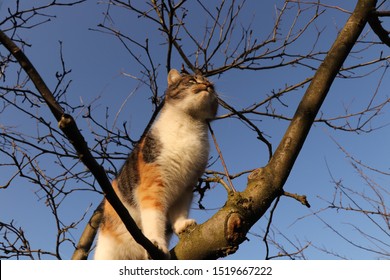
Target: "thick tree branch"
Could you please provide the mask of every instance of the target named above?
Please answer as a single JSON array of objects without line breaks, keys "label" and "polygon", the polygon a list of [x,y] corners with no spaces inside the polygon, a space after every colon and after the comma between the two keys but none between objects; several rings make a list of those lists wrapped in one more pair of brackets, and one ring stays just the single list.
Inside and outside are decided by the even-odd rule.
[{"label": "thick tree branch", "polygon": [[276,181],[274,185],[281,186],[287,178],[307,136],[317,114],[335,78],[370,17],[371,13],[375,8],[376,1],[372,0],[360,0],[357,4],[356,8],[339,34],[337,38],[320,67],[319,67],[298,107],[294,116],[281,142],[268,166],[273,171]]},{"label": "thick tree branch", "polygon": [[194,228],[182,236],[179,242],[171,254],[179,259],[205,259],[221,257],[235,252],[238,248],[239,244],[243,242],[250,227],[262,217],[276,197],[283,195],[283,187],[290,173],[319,110],[337,74],[361,33],[376,6],[376,0],[359,0],[353,12],[317,71],[298,107],[294,116],[280,144],[266,167],[257,169],[250,174],[246,190],[241,193],[231,193],[224,207],[205,223]]},{"label": "thick tree branch", "polygon": [[164,255],[154,244],[145,237],[132,218],[127,210],[121,202],[112,187],[103,167],[95,160],[90,151],[85,140],[77,126],[72,116],[66,114],[56,101],[52,93],[48,88],[42,78],[29,60],[23,52],[4,32],[0,30],[0,41],[17,60],[46,102],[51,111],[58,122],[58,126],[65,134],[76,150],[80,159],[92,173],[101,187],[104,193],[106,198],[116,211],[128,230],[137,242],[145,248],[153,259],[162,259]]}]

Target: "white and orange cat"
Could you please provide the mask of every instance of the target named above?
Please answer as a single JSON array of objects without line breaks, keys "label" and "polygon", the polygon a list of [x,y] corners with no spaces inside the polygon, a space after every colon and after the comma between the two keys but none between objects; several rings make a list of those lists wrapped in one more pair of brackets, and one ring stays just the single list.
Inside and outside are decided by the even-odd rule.
[{"label": "white and orange cat", "polygon": [[[208,127],[207,123],[215,117],[218,105],[217,97],[213,84],[201,75],[180,74],[177,70],[173,69],[168,73],[168,86],[165,97],[165,102],[158,118],[149,131],[134,149],[124,164],[117,177],[112,184],[119,197],[145,236],[161,249],[169,259],[169,252],[168,248],[171,232],[179,234],[189,226],[196,224],[195,220],[187,218],[192,198],[193,188],[205,170],[209,155]],[[95,259],[148,259],[148,254],[140,245],[135,242],[109,203],[105,201],[103,219],[99,232],[95,255]]]}]

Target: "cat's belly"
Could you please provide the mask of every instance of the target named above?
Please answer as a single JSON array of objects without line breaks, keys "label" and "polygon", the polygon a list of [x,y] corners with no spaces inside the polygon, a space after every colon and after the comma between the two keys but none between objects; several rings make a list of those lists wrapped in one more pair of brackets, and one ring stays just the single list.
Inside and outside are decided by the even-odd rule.
[{"label": "cat's belly", "polygon": [[172,190],[173,193],[178,192],[184,188],[191,188],[195,186],[198,180],[202,175],[207,164],[209,151],[208,140],[199,138],[195,135],[190,135],[182,135],[174,139],[164,139],[163,144],[164,147],[158,159],[158,164],[162,169],[163,177],[167,184]]}]

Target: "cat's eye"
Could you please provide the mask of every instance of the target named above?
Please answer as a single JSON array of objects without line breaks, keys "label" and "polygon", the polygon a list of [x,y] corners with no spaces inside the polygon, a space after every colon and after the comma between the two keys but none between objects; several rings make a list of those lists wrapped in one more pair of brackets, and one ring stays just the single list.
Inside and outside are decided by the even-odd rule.
[{"label": "cat's eye", "polygon": [[195,79],[191,79],[187,82],[191,84],[196,84],[197,83]]}]

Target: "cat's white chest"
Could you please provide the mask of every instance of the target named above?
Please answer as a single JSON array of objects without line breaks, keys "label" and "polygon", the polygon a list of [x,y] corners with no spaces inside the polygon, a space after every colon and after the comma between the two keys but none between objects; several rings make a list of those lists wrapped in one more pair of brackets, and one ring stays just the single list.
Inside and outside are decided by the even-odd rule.
[{"label": "cat's white chest", "polygon": [[209,150],[207,124],[190,121],[188,116],[178,114],[174,112],[165,111],[160,117],[156,124],[155,129],[157,129],[162,146],[161,153],[159,159],[160,165],[164,167],[165,174],[167,177],[168,182],[178,187],[182,187],[196,184],[197,179],[201,176],[207,163]]}]

